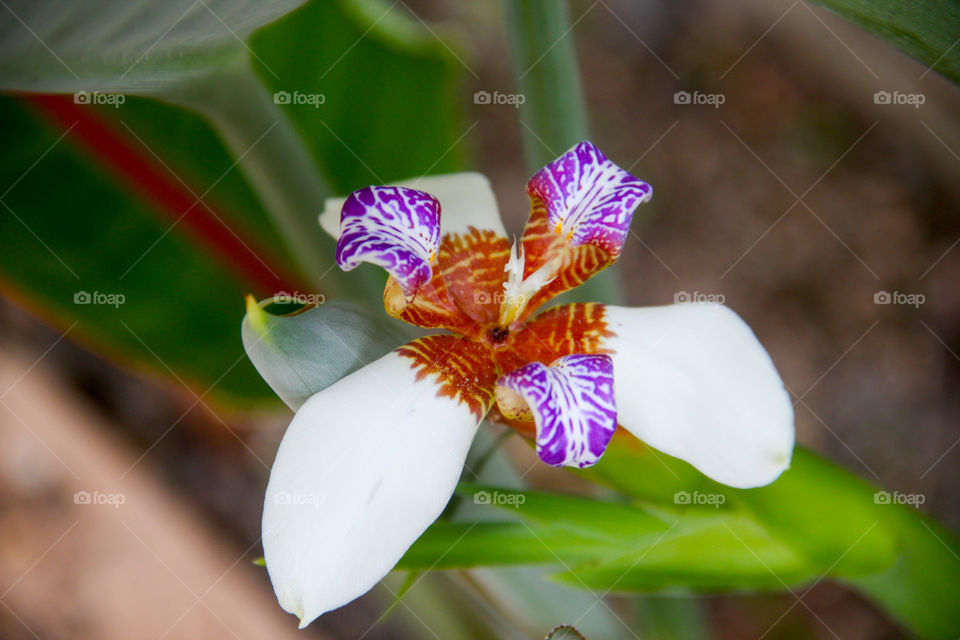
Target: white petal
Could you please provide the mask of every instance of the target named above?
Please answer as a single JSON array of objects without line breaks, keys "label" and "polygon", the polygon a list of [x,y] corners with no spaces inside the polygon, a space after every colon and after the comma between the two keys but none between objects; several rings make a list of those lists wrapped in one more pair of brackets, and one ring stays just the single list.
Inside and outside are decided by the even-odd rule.
[{"label": "white petal", "polygon": [[467,407],[447,397],[439,397],[431,376],[417,382],[409,359],[392,352],[311,397],[297,412],[282,441],[273,466],[265,500],[263,523],[263,543],[267,568],[281,607],[301,618],[301,628],[325,612],[340,607],[368,591],[395,566],[406,550],[442,512],[454,489],[479,421]]},{"label": "white petal", "polygon": [[[481,230],[488,229],[506,237],[506,233],[501,222],[497,203],[489,181],[483,174],[472,172],[464,172],[454,174],[434,175],[405,180],[389,185],[415,189],[429,193],[438,199],[441,205],[441,236],[451,233],[465,233],[471,226]],[[346,198],[331,198],[326,201],[324,210],[320,217],[320,226],[336,240],[340,234],[340,213]]]},{"label": "white petal", "polygon": [[734,487],[747,488],[770,484],[788,467],[794,444],[794,416],[790,398],[770,358],[749,327],[730,308],[713,304],[683,304],[644,308],[606,307],[605,320],[616,337],[606,339],[603,346],[613,350],[615,394],[621,425],[649,445],[688,462],[713,479]]}]

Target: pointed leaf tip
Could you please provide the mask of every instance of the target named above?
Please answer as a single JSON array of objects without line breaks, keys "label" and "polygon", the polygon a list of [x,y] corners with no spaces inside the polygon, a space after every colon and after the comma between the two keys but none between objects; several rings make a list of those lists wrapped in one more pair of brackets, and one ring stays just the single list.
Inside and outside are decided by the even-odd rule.
[{"label": "pointed leaf tip", "polygon": [[265,339],[268,331],[266,312],[261,307],[255,297],[251,294],[246,294],[245,298],[246,306],[246,311],[247,317],[251,326],[256,332],[261,339]]}]

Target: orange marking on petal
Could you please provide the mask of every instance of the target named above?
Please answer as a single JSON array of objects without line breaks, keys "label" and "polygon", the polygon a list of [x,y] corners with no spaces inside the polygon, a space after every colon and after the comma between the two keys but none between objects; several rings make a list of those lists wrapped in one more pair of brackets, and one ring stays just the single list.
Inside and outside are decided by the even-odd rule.
[{"label": "orange marking on petal", "polygon": [[504,267],[510,255],[510,243],[506,238],[490,230],[481,230],[471,227],[466,234],[447,234],[442,238],[431,280],[423,285],[410,303],[398,309],[396,304],[388,310],[391,314],[412,324],[426,328],[446,328],[474,338],[481,338],[486,326],[497,320],[504,279]]},{"label": "orange marking on petal", "polygon": [[397,353],[410,359],[412,368],[417,370],[416,376],[418,381],[432,374],[439,386],[438,396],[451,398],[465,404],[479,421],[486,415],[494,401],[495,384],[499,375],[488,345],[458,336],[448,335],[435,335],[415,340],[398,349]]},{"label": "orange marking on petal", "polygon": [[[601,349],[601,341],[615,334],[606,326],[604,305],[591,303],[577,303],[549,309],[538,315],[520,330],[512,334],[501,344],[493,345],[495,362],[502,373],[507,373],[534,361],[548,365],[560,357],[576,354],[612,353],[609,349]],[[526,437],[535,437],[536,427],[533,419],[508,418],[495,405],[487,416],[489,420],[507,425]]]},{"label": "orange marking on petal", "polygon": [[600,271],[611,265],[618,258],[593,245],[570,246],[573,230],[565,235],[560,235],[562,230],[558,223],[552,233],[547,217],[547,209],[543,202],[536,198],[532,198],[530,215],[522,239],[523,247],[526,258],[525,269],[525,277],[532,273],[552,259],[559,257],[562,262],[556,278],[532,297],[519,320],[522,321],[531,316],[543,303],[565,291],[578,286]]},{"label": "orange marking on petal", "polygon": [[548,365],[558,358],[574,354],[611,353],[606,349],[601,348],[601,340],[615,335],[606,325],[604,305],[592,303],[577,303],[553,308],[538,315],[517,332],[511,334],[503,344],[495,346],[494,357],[502,372],[509,372],[534,361]]}]

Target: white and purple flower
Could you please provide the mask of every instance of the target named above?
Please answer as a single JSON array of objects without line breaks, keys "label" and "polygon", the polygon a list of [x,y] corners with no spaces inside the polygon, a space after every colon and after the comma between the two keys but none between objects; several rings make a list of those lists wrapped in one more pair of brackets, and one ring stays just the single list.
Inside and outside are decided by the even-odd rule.
[{"label": "white and purple flower", "polygon": [[[532,210],[519,247],[507,239],[488,180],[474,173],[427,177],[401,185],[360,189],[344,200],[329,201],[320,224],[337,239],[337,262],[346,271],[369,261],[390,273],[383,299],[388,314],[421,327],[444,331],[410,342],[313,395],[300,406],[280,445],[267,489],[263,520],[264,559],[280,604],[305,624],[367,592],[394,567],[408,548],[441,513],[454,490],[473,436],[484,418],[506,423],[534,440],[539,459],[553,466],[585,467],[598,463],[618,427],[666,453],[686,461],[712,479],[739,488],[757,487],[772,482],[788,467],[794,443],[793,406],[771,359],[747,325],[729,308],[708,303],[642,308],[572,303],[535,314],[544,302],[580,284],[617,260],[636,207],[652,197],[651,187],[614,164],[590,142],[582,142],[537,173],[527,184]],[[305,503],[289,496],[315,496]]]}]

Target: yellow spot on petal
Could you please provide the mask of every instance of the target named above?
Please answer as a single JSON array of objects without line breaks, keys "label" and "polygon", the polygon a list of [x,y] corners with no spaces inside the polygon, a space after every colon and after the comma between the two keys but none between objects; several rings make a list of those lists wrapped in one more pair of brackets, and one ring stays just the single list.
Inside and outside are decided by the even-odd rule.
[{"label": "yellow spot on petal", "polygon": [[402,313],[412,301],[406,297],[399,282],[390,275],[386,283],[383,297],[385,309],[390,316],[400,318]]},{"label": "yellow spot on petal", "polygon": [[261,338],[265,338],[268,332],[267,321],[267,315],[252,294],[245,295],[246,305],[246,312],[250,325]]}]

